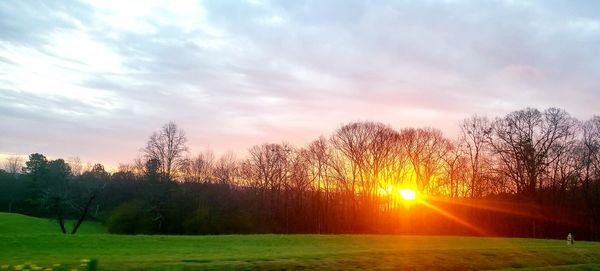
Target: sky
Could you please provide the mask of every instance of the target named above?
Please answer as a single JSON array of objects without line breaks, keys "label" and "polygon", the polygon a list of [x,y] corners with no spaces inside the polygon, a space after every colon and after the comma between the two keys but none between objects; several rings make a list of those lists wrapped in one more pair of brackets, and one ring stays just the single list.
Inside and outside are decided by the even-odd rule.
[{"label": "sky", "polygon": [[79,157],[83,160],[113,165],[136,158],[149,136],[167,122],[174,121],[185,130],[192,154],[211,149],[218,155],[230,150],[242,157],[251,145],[285,141],[300,146],[322,135],[326,137],[346,122],[367,120],[382,122],[398,129],[406,127],[437,127],[451,138],[457,136],[459,121],[475,113],[494,117],[527,107],[561,107],[582,121],[600,113],[600,1],[355,1],[351,0],[279,1],[166,1],[148,0],[64,1],[2,0],[0,4],[0,155],[42,153],[50,157]]}]

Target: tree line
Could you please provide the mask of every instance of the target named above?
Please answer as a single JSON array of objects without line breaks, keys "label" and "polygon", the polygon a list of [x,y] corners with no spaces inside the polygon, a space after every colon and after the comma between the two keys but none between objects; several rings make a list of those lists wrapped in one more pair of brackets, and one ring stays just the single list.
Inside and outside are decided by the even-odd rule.
[{"label": "tree line", "polygon": [[[229,152],[218,158],[210,151],[193,155],[188,148],[185,132],[172,121],[150,136],[137,159],[130,163],[120,165],[117,172],[109,173],[99,164],[83,169],[80,163],[59,159],[48,161],[42,154],[32,154],[22,167],[18,158],[8,159],[0,176],[0,209],[56,218],[65,233],[64,218],[72,218],[79,222],[89,218],[102,221],[115,233],[215,234],[232,233],[396,233],[419,234],[463,234],[559,238],[571,231],[579,238],[600,239],[600,116],[581,122],[560,108],[541,110],[526,108],[492,119],[475,115],[461,121],[459,138],[449,139],[436,128],[406,128],[398,130],[378,122],[353,122],[342,126],[328,137],[321,136],[305,146],[298,147],[287,143],[267,143],[251,147],[243,159]],[[398,193],[399,189],[412,189],[418,192],[418,200],[412,203],[402,200]]]}]

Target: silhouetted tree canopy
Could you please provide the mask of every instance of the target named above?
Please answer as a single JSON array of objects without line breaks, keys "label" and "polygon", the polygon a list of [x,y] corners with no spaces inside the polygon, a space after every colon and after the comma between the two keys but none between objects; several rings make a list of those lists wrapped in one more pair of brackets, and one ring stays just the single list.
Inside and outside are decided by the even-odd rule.
[{"label": "silhouetted tree canopy", "polygon": [[[579,238],[600,239],[600,116],[582,123],[561,109],[550,108],[543,111],[527,108],[493,119],[482,116],[471,116],[460,123],[460,135],[455,139],[447,138],[436,128],[406,128],[398,130],[384,124],[373,122],[354,122],[341,126],[328,137],[321,137],[304,146],[294,146],[288,143],[266,143],[250,147],[248,154],[239,158],[228,152],[218,158],[210,151],[190,155],[184,131],[171,121],[150,137],[139,158],[129,164],[120,164],[118,172],[108,173],[100,163],[84,169],[77,158],[66,162],[61,159],[49,160],[41,154],[31,154],[21,171],[14,171],[15,160],[4,164],[12,169],[0,171],[0,210],[57,218],[63,233],[68,229],[62,221],[71,217],[77,221],[73,234],[86,218],[105,222],[110,232],[134,234],[317,233],[481,234],[538,237],[563,237],[566,232],[574,232]],[[408,203],[399,196],[400,189],[413,189],[419,192],[420,201]]]}]

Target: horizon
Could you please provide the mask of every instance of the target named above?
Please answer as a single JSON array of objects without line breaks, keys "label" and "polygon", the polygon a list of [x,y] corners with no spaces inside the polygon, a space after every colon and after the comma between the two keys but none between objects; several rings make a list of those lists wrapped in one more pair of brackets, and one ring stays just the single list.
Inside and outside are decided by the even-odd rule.
[{"label": "horizon", "polygon": [[[338,129],[350,123],[357,122],[370,122],[381,123],[397,131],[412,128],[433,128],[441,131],[444,137],[452,141],[459,140],[460,134],[460,122],[472,116],[479,116],[487,118],[492,121],[503,116],[489,116],[481,114],[473,114],[460,119],[455,124],[455,130],[452,134],[448,135],[447,131],[431,126],[419,126],[415,127],[411,126],[395,127],[389,124],[372,120],[354,120],[339,124],[328,133],[324,133],[308,139],[304,142],[291,142],[284,139],[277,141],[264,141],[251,145],[247,146],[236,151],[229,149],[224,150],[221,152],[217,152],[209,147],[198,149],[191,145],[187,155],[192,159],[199,154],[209,152],[215,155],[215,159],[230,152],[234,154],[236,159],[243,160],[247,158],[250,149],[255,146],[267,143],[289,143],[291,146],[300,148],[307,145],[320,137],[328,138]],[[98,163],[103,165],[107,171],[112,173],[117,172],[120,165],[127,165],[133,163],[135,158],[143,157],[143,146],[154,132],[161,130],[160,126],[148,134],[144,140],[140,141],[140,146],[135,154],[132,154],[131,159],[114,163],[90,160],[78,155],[58,156],[37,151],[22,154],[16,153],[4,153],[0,151],[0,162],[8,158],[16,156],[21,158],[23,161],[27,161],[30,155],[36,153],[42,154],[51,160],[58,159],[63,159],[68,162],[74,159],[79,159],[83,166],[90,167]],[[178,126],[179,128],[186,132],[185,127]],[[547,108],[533,108],[542,111]],[[585,121],[589,119],[582,120],[573,115],[579,121]],[[516,111],[534,107],[528,107],[516,110]],[[186,133],[186,137],[190,139],[190,135]],[[595,114],[591,117],[599,116]]]},{"label": "horizon", "polygon": [[458,135],[458,122],[474,113],[492,118],[527,107],[542,109],[550,107],[562,108],[581,121],[592,118],[600,104],[597,96],[600,61],[595,55],[596,44],[600,43],[600,15],[593,12],[599,4],[587,2],[477,2],[461,1],[417,3],[384,2],[377,5],[361,2],[329,2],[275,3],[266,1],[220,2],[183,1],[169,4],[164,1],[153,1],[145,6],[114,1],[57,1],[40,5],[29,2],[6,1],[0,4],[0,100],[0,120],[5,124],[0,139],[0,156],[42,153],[51,157],[76,158],[113,167],[133,161],[150,135],[168,121],[173,121],[186,131],[192,154],[212,150],[217,156],[230,150],[243,157],[251,146],[268,142],[289,142],[295,146],[303,145],[352,121],[371,120],[399,129],[406,127],[431,127],[439,129],[450,139]]}]

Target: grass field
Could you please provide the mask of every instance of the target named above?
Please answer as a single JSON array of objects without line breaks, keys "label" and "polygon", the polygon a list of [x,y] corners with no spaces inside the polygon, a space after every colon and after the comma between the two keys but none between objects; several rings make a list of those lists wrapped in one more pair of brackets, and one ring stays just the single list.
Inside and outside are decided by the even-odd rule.
[{"label": "grass field", "polygon": [[360,269],[383,270],[490,270],[498,269],[539,270],[600,270],[600,243],[590,242],[576,242],[574,246],[568,248],[563,240],[548,240],[497,238],[394,236],[378,235],[275,235],[181,236],[124,236],[104,234],[101,226],[96,224],[84,224],[79,235],[60,235],[56,226],[50,221],[18,215],[0,213],[0,265],[13,265],[28,262],[46,266],[58,263],[76,267],[82,258],[98,259],[99,270],[293,270],[297,269],[340,270],[356,270]]},{"label": "grass field", "polygon": [[[4,235],[9,234],[56,234],[60,232],[60,227],[56,221],[54,220],[32,217],[19,214],[9,213],[0,213],[0,234]],[[84,222],[80,227],[77,234],[100,234],[106,232],[104,226],[98,223]],[[69,220],[64,224],[69,232],[71,230],[75,222],[74,220]]]}]

